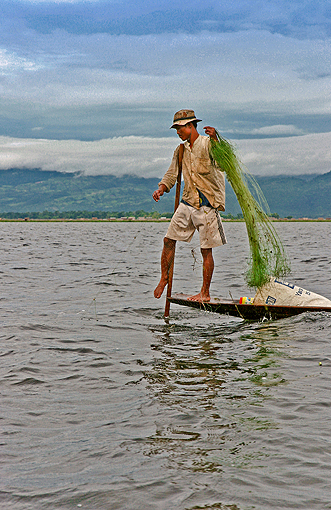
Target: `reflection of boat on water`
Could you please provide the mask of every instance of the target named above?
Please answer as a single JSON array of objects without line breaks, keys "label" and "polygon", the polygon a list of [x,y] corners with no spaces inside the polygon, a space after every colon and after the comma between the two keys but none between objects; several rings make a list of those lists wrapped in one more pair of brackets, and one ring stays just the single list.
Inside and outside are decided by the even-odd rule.
[{"label": "reflection of boat on water", "polygon": [[278,319],[298,315],[305,312],[331,312],[331,306],[295,306],[273,305],[267,305],[241,304],[239,300],[213,299],[208,302],[198,302],[188,300],[189,295],[181,294],[175,294],[167,299],[172,303],[203,310],[232,316],[254,321],[260,320],[264,318],[271,319]]}]

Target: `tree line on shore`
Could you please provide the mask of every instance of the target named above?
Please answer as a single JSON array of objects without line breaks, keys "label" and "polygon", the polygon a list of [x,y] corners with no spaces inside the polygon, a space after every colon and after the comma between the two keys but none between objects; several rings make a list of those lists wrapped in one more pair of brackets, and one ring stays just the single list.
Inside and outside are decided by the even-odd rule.
[{"label": "tree line on shore", "polygon": [[[42,212],[0,212],[0,218],[4,220],[26,219],[41,220],[82,219],[92,220],[93,219],[103,219],[107,220],[126,219],[167,219],[172,217],[173,213],[160,213],[156,211],[148,212],[143,210],[131,211],[85,211],[87,210],[79,211],[50,211],[46,210]],[[221,216],[225,219],[234,219],[239,220],[243,218],[242,214],[238,214],[236,215],[221,213]],[[280,218],[278,214],[271,215],[276,218]]]}]

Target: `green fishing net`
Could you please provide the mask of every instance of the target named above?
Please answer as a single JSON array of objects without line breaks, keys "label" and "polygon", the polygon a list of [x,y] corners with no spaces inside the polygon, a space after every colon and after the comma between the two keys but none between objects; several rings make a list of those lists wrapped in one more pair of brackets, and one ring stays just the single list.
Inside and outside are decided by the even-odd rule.
[{"label": "green fishing net", "polygon": [[[246,281],[249,287],[259,288],[270,280],[271,277],[282,277],[290,272],[290,268],[283,245],[268,216],[269,210],[268,205],[259,186],[253,177],[245,171],[236,156],[233,146],[217,133],[218,141],[211,139],[211,155],[218,165],[225,173],[227,178],[235,193],[243,214],[246,225],[250,249],[250,255],[249,266],[246,275]],[[251,188],[256,197],[254,198],[250,190]]]}]

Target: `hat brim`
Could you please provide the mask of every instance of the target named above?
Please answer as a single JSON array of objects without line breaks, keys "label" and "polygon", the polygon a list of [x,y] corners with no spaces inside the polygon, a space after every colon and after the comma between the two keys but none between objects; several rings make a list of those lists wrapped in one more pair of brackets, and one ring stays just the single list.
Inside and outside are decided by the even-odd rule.
[{"label": "hat brim", "polygon": [[179,120],[173,123],[171,127],[170,125],[170,129],[175,128],[177,126],[183,126],[187,124],[196,121],[196,122],[200,122],[203,120],[195,118],[192,118]]}]

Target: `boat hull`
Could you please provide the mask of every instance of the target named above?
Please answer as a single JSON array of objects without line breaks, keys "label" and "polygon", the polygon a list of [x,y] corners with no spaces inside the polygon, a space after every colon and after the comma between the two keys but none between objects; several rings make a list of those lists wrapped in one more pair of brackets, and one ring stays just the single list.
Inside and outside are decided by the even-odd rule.
[{"label": "boat hull", "polygon": [[322,307],[290,306],[266,305],[240,304],[238,300],[212,299],[211,301],[205,302],[189,301],[189,295],[181,294],[176,294],[167,299],[172,303],[212,312],[241,318],[245,320],[258,321],[264,318],[269,319],[278,319],[298,315],[307,312],[331,312],[331,307]]}]

